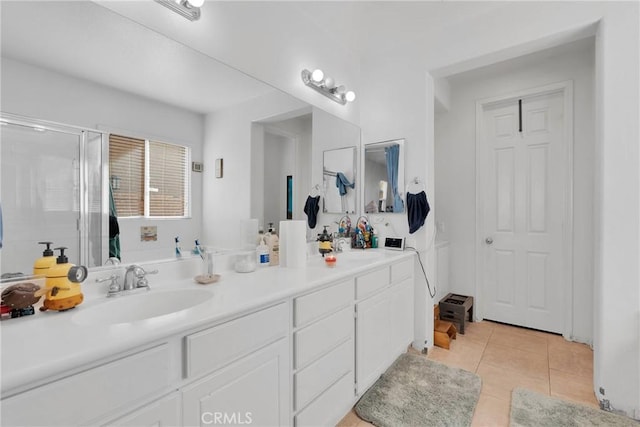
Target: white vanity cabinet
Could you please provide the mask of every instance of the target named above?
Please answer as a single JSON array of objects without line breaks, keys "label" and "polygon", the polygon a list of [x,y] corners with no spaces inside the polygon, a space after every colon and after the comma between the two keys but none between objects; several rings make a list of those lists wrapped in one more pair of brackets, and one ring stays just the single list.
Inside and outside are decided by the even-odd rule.
[{"label": "white vanity cabinet", "polygon": [[174,392],[171,394],[146,405],[142,408],[135,411],[114,421],[110,421],[101,425],[108,427],[128,427],[132,426],[143,427],[160,427],[177,426],[181,424],[181,418],[182,406],[180,393]]},{"label": "white vanity cabinet", "polygon": [[189,382],[182,389],[183,416],[182,421],[184,426],[220,424],[288,425],[290,392],[289,373],[290,365],[288,331],[289,308],[285,302],[211,328],[185,336],[185,377]]},{"label": "white vanity cabinet", "polygon": [[171,341],[132,354],[126,355],[118,359],[80,372],[67,377],[2,400],[2,425],[32,425],[63,426],[93,424],[101,424],[101,420],[140,405],[159,394],[169,392],[171,383],[177,379],[171,361]]},{"label": "white vanity cabinet", "polygon": [[356,385],[357,395],[361,396],[379,377],[398,356],[405,351],[413,339],[413,308],[414,304],[413,257],[374,271],[356,278]]},{"label": "white vanity cabinet", "polygon": [[294,298],[293,334],[294,350],[293,382],[294,392],[294,423],[297,427],[312,425],[335,425],[351,407],[354,396],[354,322],[353,307],[354,285],[352,277],[311,293]]},{"label": "white vanity cabinet", "polygon": [[[383,263],[374,263],[369,269],[347,270],[332,282],[304,287],[272,300],[262,300],[261,305],[247,305],[244,311],[228,311],[228,316],[207,321],[197,318],[166,336],[157,335],[155,340],[115,354],[83,359],[86,363],[68,372],[56,373],[3,395],[1,406],[1,425],[59,425],[168,426],[229,425],[302,426],[335,425],[413,339],[414,258],[403,255]],[[143,340],[144,329],[133,324],[125,330],[132,331]]]}]

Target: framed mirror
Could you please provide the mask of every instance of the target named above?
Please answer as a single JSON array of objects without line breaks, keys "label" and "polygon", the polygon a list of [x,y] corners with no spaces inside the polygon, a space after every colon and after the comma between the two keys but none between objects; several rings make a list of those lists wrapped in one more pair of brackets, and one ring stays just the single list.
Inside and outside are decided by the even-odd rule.
[{"label": "framed mirror", "polygon": [[324,194],[323,203],[323,213],[343,213],[354,214],[356,210],[357,194],[356,171],[357,148],[355,146],[343,148],[323,151],[323,190]]},{"label": "framed mirror", "polygon": [[404,139],[389,140],[365,145],[364,154],[364,213],[368,214],[383,213],[405,213],[404,198],[405,188],[405,162]]}]

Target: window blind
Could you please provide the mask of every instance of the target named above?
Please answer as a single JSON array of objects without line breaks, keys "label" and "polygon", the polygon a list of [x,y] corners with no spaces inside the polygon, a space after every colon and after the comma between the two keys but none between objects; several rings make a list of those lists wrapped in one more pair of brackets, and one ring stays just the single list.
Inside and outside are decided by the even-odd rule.
[{"label": "window blind", "polygon": [[144,216],[144,173],[145,151],[145,140],[111,134],[109,138],[109,170],[116,210],[119,217]]},{"label": "window blind", "polygon": [[150,141],[149,146],[149,216],[187,216],[188,193],[186,189],[188,153],[186,147],[172,144]]}]

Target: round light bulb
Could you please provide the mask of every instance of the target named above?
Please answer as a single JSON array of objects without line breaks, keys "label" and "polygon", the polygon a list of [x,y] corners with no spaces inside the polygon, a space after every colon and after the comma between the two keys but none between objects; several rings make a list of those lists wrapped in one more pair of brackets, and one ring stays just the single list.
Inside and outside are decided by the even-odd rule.
[{"label": "round light bulb", "polygon": [[335,86],[335,82],[334,79],[328,76],[324,79],[324,85],[327,89],[331,89]]},{"label": "round light bulb", "polygon": [[341,85],[336,88],[336,93],[340,95],[344,94],[346,90],[346,87],[343,85]]},{"label": "round light bulb", "polygon": [[348,91],[347,93],[346,91],[345,97],[346,101],[351,102],[352,102],[355,100],[356,96],[354,92],[352,91]]},{"label": "round light bulb", "polygon": [[318,83],[322,81],[324,78],[324,74],[322,70],[318,69],[317,69],[312,72],[311,77],[313,81]]},{"label": "round light bulb", "polygon": [[187,1],[192,7],[199,8],[203,6],[205,0],[187,0]]}]

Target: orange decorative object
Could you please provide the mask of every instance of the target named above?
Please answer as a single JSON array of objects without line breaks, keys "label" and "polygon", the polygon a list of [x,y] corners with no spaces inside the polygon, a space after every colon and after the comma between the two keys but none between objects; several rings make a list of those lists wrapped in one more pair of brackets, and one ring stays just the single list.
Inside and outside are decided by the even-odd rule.
[{"label": "orange decorative object", "polygon": [[337,259],[334,254],[329,254],[324,257],[325,261],[325,264],[329,267],[335,267]]}]

